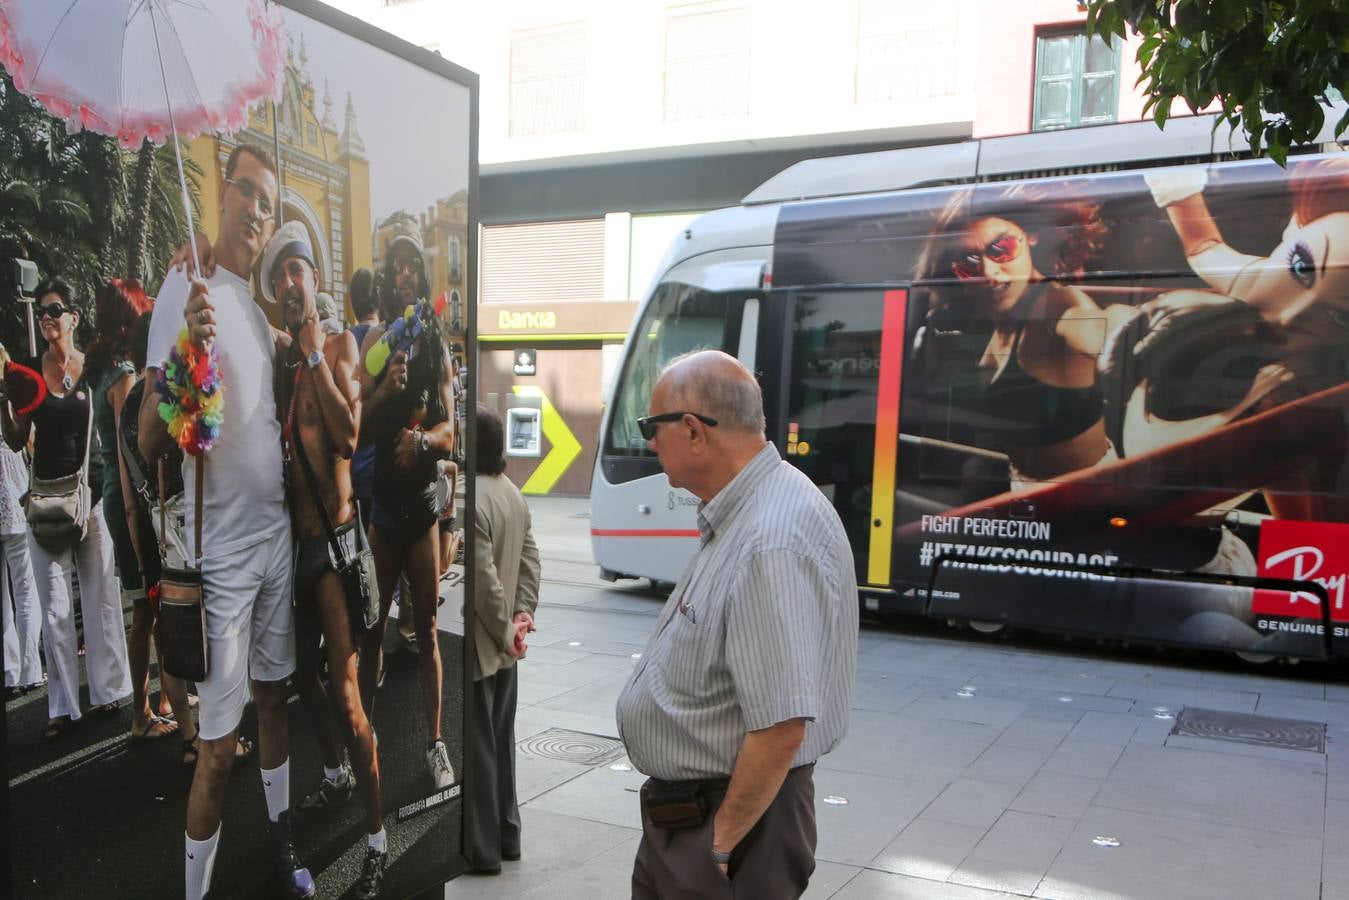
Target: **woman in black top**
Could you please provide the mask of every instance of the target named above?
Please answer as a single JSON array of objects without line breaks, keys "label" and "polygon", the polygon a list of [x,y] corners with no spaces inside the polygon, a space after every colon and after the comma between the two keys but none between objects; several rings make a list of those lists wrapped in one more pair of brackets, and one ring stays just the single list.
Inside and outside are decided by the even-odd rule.
[{"label": "woman in black top", "polygon": [[918,280],[934,295],[932,332],[988,336],[964,381],[973,389],[954,392],[978,445],[1007,454],[1013,490],[1114,459],[1106,433],[1102,396],[1096,377],[1097,359],[1109,330],[1127,318],[1130,308],[1118,305],[1103,310],[1074,282],[1101,250],[1107,230],[1094,203],[1044,195],[1020,186],[995,186],[956,191],[938,217],[918,266]]},{"label": "woman in black top", "polygon": [[39,480],[68,476],[86,465],[92,503],[83,537],[60,543],[36,541],[31,532],[28,538],[39,600],[43,610],[43,640],[49,679],[49,722],[43,738],[54,739],[71,723],[81,717],[78,643],[70,588],[71,562],[79,582],[90,702],[100,713],[113,714],[131,693],[123,612],[114,575],[112,541],[103,521],[101,508],[102,466],[92,422],[92,390],[84,371],[84,355],[74,347],[73,334],[81,316],[73,304],[70,286],[59,277],[40,285],[37,294],[42,334],[49,347],[32,366],[44,376],[49,396],[30,415],[18,416],[7,400],[0,405],[5,440],[18,452],[33,437],[33,476]]}]

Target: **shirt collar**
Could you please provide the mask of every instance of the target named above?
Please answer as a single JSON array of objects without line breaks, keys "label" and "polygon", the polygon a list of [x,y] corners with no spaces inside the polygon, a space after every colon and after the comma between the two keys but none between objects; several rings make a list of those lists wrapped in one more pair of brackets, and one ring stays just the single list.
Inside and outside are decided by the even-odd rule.
[{"label": "shirt collar", "polygon": [[723,489],[710,500],[700,504],[698,511],[698,523],[701,536],[700,547],[704,545],[714,537],[718,529],[726,525],[756,488],[759,482],[775,469],[782,460],[774,443],[768,442]]}]

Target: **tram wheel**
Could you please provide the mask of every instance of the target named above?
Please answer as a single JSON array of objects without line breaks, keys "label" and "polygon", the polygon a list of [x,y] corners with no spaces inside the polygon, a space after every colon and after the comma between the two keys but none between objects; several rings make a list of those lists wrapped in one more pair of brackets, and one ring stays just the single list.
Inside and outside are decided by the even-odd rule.
[{"label": "tram wheel", "polygon": [[1004,631],[1007,626],[1003,623],[975,620],[971,620],[967,623],[971,629],[981,634],[988,635],[998,634]]},{"label": "tram wheel", "polygon": [[1277,659],[1277,655],[1247,651],[1238,650],[1233,652],[1236,657],[1249,664],[1262,666],[1267,665]]}]

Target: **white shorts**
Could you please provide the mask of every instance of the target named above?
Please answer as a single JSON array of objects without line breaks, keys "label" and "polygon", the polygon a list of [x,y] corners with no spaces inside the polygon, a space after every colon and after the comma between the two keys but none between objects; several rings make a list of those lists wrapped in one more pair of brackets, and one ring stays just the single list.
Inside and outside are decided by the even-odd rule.
[{"label": "white shorts", "polygon": [[198,730],[204,739],[221,739],[237,728],[251,695],[249,681],[278,682],[291,675],[295,667],[295,641],[292,599],[292,544],[288,529],[264,541],[223,556],[207,557],[203,562],[209,660],[208,678],[196,684],[200,698]]}]

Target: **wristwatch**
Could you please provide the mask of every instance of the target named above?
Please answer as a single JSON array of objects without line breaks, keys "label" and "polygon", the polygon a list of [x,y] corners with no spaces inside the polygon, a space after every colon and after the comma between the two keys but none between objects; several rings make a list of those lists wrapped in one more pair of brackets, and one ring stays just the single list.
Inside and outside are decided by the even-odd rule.
[{"label": "wristwatch", "polygon": [[731,858],[731,852],[720,851],[714,848],[712,850],[713,856],[718,865],[729,865]]},{"label": "wristwatch", "polygon": [[308,355],[307,360],[308,367],[311,369],[317,368],[323,360],[322,352],[315,350]]},{"label": "wristwatch", "polygon": [[426,454],[430,448],[430,441],[429,434],[424,431],[419,431],[419,438],[418,449],[421,454]]}]

